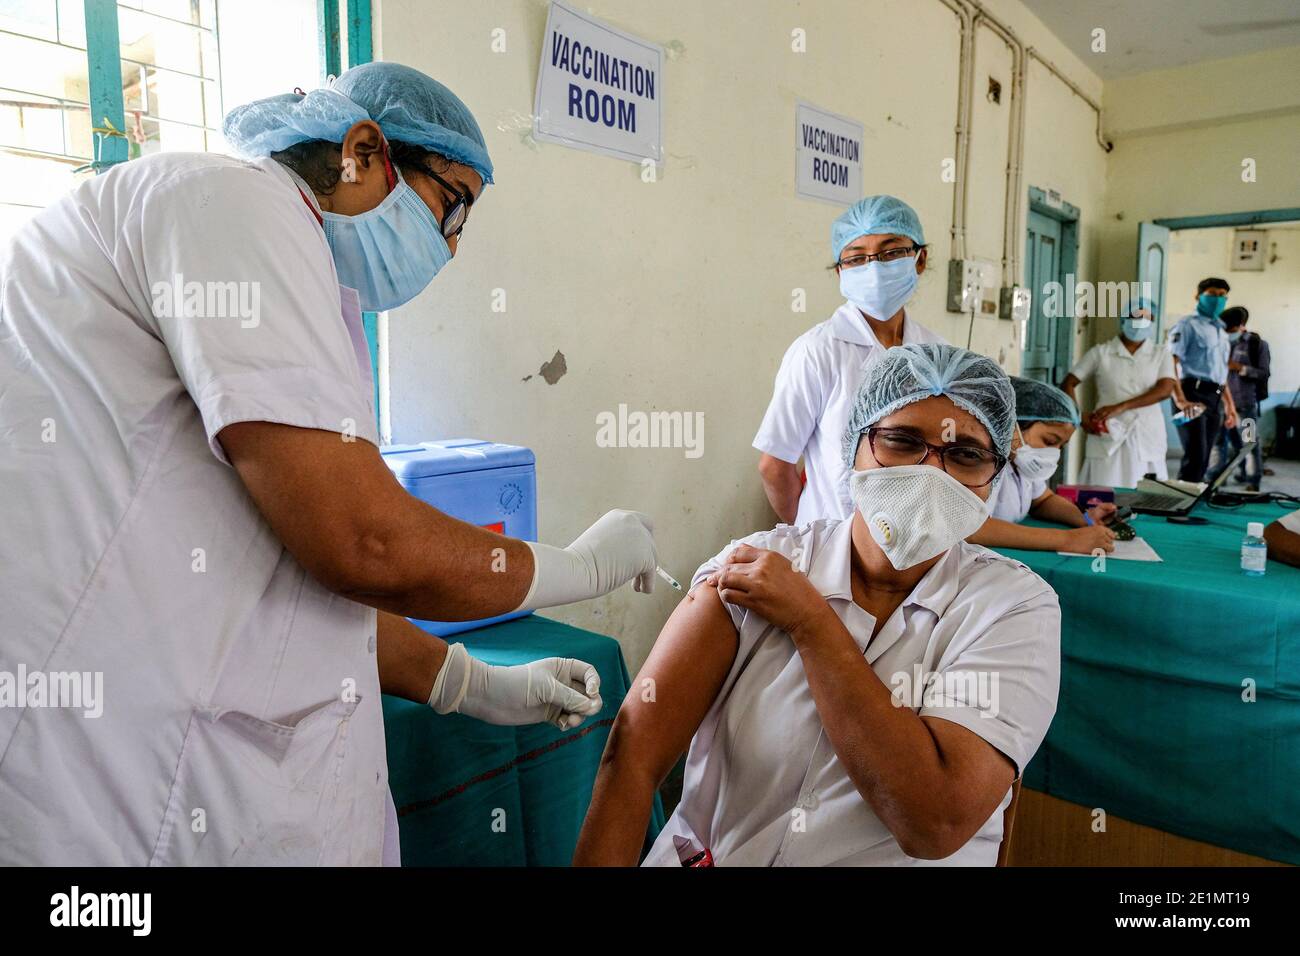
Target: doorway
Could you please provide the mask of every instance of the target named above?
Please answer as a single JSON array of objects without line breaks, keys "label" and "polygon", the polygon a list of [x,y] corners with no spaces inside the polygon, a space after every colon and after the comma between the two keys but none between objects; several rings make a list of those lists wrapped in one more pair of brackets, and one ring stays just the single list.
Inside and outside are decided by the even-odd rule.
[{"label": "doorway", "polygon": [[1020,373],[1023,377],[1056,385],[1066,376],[1073,360],[1073,308],[1067,309],[1065,315],[1048,315],[1044,305],[1049,301],[1061,301],[1061,296],[1051,296],[1049,290],[1054,282],[1072,304],[1078,253],[1079,210],[1054,192],[1031,187],[1029,191],[1030,205],[1027,226],[1026,284],[1032,292],[1030,314],[1025,329]]}]

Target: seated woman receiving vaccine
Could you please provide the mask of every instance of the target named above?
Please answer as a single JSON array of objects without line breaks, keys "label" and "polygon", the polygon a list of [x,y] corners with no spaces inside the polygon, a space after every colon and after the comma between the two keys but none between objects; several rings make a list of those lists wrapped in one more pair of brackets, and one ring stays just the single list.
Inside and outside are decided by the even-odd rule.
[{"label": "seated woman receiving vaccine", "polygon": [[916,865],[924,860],[977,866],[995,864],[1012,785],[1037,749],[1056,709],[1059,668],[1060,610],[1053,590],[1024,565],[962,540],[985,523],[989,495],[1006,463],[1015,422],[1010,380],[991,360],[946,344],[921,344],[891,348],[868,372],[854,403],[843,442],[855,514],[756,534],[705,563],[665,627],[621,708],[610,737],[574,863],[628,865],[637,861],[656,788],[689,744],[682,800],[650,851],[646,864],[674,866],[696,858],[723,865]]}]

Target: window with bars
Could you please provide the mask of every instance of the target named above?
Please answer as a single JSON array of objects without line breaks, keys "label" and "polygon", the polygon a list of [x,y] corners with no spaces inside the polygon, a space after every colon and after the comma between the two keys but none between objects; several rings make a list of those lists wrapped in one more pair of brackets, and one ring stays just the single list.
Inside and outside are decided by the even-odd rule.
[{"label": "window with bars", "polygon": [[[220,129],[224,108],[264,96],[315,86],[322,74],[318,10],[339,16],[337,5],[318,0],[35,0],[0,0],[0,241],[23,221],[94,171],[95,160],[119,161],[166,151],[225,151]],[[94,71],[107,79],[92,96]],[[116,107],[114,81],[119,70],[121,106]]]}]

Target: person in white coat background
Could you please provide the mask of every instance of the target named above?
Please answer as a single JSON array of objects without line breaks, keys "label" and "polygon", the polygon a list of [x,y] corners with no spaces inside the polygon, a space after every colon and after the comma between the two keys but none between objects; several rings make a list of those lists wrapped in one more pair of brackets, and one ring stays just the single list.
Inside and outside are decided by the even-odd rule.
[{"label": "person in white coat background", "polygon": [[1089,349],[1066,376],[1061,389],[1077,401],[1075,392],[1080,383],[1092,377],[1096,381],[1097,405],[1083,422],[1086,431],[1085,460],[1078,479],[1081,484],[1132,487],[1149,472],[1160,479],[1167,479],[1167,434],[1161,402],[1173,395],[1177,403],[1173,358],[1169,346],[1154,339],[1155,321],[1150,301],[1136,298],[1130,305],[1129,315],[1121,320],[1120,334]]},{"label": "person in white coat background", "polygon": [[[865,369],[889,348],[903,344],[941,342],[941,338],[914,319],[905,309],[927,264],[927,250],[920,220],[909,204],[889,195],[864,197],[835,220],[830,230],[834,266],[845,301],[829,318],[799,336],[787,350],[777,374],[773,394],[752,446],[761,453],[758,468],[767,497],[780,522],[802,524],[818,518],[847,518],[853,510],[847,491],[848,470],[841,456],[840,441]],[[806,482],[801,480],[797,462],[803,461]]]},{"label": "person in white coat background", "polygon": [[[26,224],[0,252],[0,521],[1,673],[26,675],[19,705],[0,707],[0,864],[378,864],[396,857],[396,818],[388,792],[380,691],[504,725],[549,721],[566,730],[600,709],[599,678],[584,662],[554,658],[519,667],[489,667],[404,619],[462,620],[588,599],[635,579],[640,590],[651,588],[657,559],[648,519],[633,512],[609,512],[566,550],[510,539],[450,518],[405,493],[380,458],[361,312],[394,308],[416,296],[452,257],[469,214],[492,179],[492,165],[473,115],[447,88],[407,66],[375,62],[346,72],[327,89],[270,98],[230,112],[226,139],[249,158],[170,153],[124,163],[76,188]],[[97,702],[30,693],[36,687],[71,686],[62,674],[103,689]]]}]

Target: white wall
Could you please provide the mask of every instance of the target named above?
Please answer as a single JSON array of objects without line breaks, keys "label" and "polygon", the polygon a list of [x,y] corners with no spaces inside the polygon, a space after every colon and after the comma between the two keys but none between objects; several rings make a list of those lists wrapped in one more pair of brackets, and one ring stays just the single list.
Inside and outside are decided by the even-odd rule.
[{"label": "white wall", "polygon": [[[391,315],[389,338],[393,439],[401,442],[471,434],[526,445],[538,452],[542,540],[566,544],[608,507],[634,507],[655,516],[664,566],[682,580],[732,539],[772,524],[750,446],[783,352],[799,333],[829,315],[840,301],[830,263],[829,227],[839,208],[793,197],[793,129],[796,98],[860,119],[866,126],[864,191],[895,193],[916,206],[932,246],[931,271],[923,278],[913,314],[951,340],[965,343],[965,320],[944,311],[952,187],[940,180],[941,162],[954,154],[958,20],[936,0],[827,0],[799,5],[773,0],[602,0],[581,6],[610,23],[670,48],[664,76],[666,161],[657,183],[645,184],[632,164],[529,140],[527,132],[547,7],[541,0],[503,0],[430,6],[415,0],[382,0],[379,34],[383,57],[422,69],[451,86],[478,115],[496,165],[497,181],[471,215],[457,259],[417,301]],[[1093,268],[1106,158],[1095,142],[1093,112],[1036,64],[1029,79],[1025,186],[1058,187],[1082,212],[1081,273]],[[1010,56],[987,30],[978,39],[968,253],[1000,261]],[[622,403],[634,409],[699,411],[705,414],[704,456],[688,461],[681,449],[604,450],[595,446],[596,415]],[[632,668],[638,666],[676,600],[662,588],[650,597],[623,592],[549,614],[620,638]],[[1102,84],[1014,0],[987,5],[1097,97]],[[1009,321],[981,320],[973,343],[1015,370],[1019,362]],[[557,349],[565,354],[569,372],[552,386],[536,373]],[[990,72],[1003,84],[1000,106],[984,99]],[[790,31],[807,30],[808,52],[791,52]],[[507,53],[491,52],[491,30],[506,30]],[[807,289],[807,312],[791,312],[792,290]],[[507,292],[507,313],[491,312],[493,289]]]},{"label": "white wall", "polygon": [[1230,285],[1229,305],[1246,307],[1250,314],[1247,327],[1269,342],[1272,358],[1271,392],[1286,392],[1300,387],[1300,223],[1291,222],[1257,227],[1268,230],[1269,255],[1263,272],[1230,271],[1229,265],[1234,230],[1230,228],[1182,230],[1172,234],[1168,278],[1172,301],[1186,312],[1192,311],[1196,284],[1207,276],[1223,277]]},{"label": "white wall", "polygon": [[[1248,56],[1147,73],[1106,82],[1104,102],[1108,132],[1114,119],[1115,148],[1108,163],[1106,205],[1098,263],[1101,280],[1136,280],[1138,223],[1152,219],[1300,207],[1300,165],[1295,157],[1300,138],[1300,47]],[[1166,294],[1171,310],[1186,310],[1195,289],[1187,293],[1171,284]],[[1101,320],[1093,332],[1093,340],[1105,339],[1117,331],[1114,320]],[[1254,160],[1254,181],[1243,180],[1243,160]]]}]

